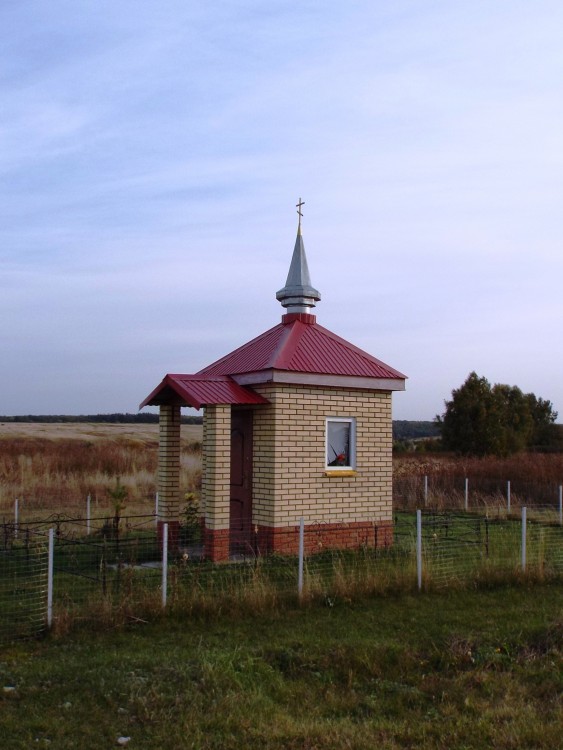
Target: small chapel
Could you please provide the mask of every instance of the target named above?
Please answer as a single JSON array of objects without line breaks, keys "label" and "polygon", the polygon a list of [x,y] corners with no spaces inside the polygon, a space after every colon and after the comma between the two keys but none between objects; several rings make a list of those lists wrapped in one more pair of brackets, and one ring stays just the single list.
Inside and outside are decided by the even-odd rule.
[{"label": "small chapel", "polygon": [[319,549],[387,546],[392,540],[392,392],[404,390],[406,376],[317,323],[314,310],[322,295],[312,285],[302,236],[300,199],[297,235],[285,286],[275,294],[283,309],[280,323],[194,374],[168,374],[139,407],[159,406],[159,464],[158,468],[159,526],[167,522],[172,545],[177,540],[180,508],[180,416],[182,407],[203,408],[202,489],[200,508],[205,558],[219,563],[238,555],[273,553],[296,554],[300,521],[316,528],[315,543]]}]

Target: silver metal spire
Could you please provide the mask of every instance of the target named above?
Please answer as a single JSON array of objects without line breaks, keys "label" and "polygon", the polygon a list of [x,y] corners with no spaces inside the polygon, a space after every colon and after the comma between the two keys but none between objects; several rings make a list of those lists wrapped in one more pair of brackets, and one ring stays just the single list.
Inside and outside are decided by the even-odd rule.
[{"label": "silver metal spire", "polygon": [[308,313],[321,298],[320,292],[312,287],[301,230],[301,219],[302,215],[301,208],[304,203],[300,198],[297,208],[299,218],[296,241],[285,287],[276,293],[276,297],[289,313]]}]

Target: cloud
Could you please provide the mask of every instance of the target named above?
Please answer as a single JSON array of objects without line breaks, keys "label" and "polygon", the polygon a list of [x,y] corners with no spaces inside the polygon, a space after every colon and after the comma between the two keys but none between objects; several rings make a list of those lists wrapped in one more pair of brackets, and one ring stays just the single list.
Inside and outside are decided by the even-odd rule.
[{"label": "cloud", "polygon": [[281,310],[274,296],[285,280],[294,239],[296,198],[305,196],[304,234],[312,277],[324,297],[317,310],[320,322],[410,375],[407,393],[395,396],[396,416],[430,418],[471,369],[532,389],[563,407],[556,342],[563,310],[557,287],[563,268],[559,246],[563,148],[563,103],[560,95],[563,61],[559,37],[563,8],[551,0],[505,4],[398,3],[260,3],[249,0],[198,5],[172,0],[168,4],[52,1],[2,4],[0,11],[0,215],[0,310],[3,362],[0,372],[7,411],[119,411],[139,402],[166,371],[198,369],[278,322]]}]

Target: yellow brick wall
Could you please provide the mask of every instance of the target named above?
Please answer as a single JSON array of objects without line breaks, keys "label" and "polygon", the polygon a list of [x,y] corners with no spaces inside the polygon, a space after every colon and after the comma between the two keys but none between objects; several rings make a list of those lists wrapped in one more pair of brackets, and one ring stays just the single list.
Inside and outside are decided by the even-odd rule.
[{"label": "yellow brick wall", "polygon": [[212,405],[205,408],[203,424],[202,499],[202,506],[207,528],[214,529],[229,529],[230,497],[230,449],[231,409],[230,405]]},{"label": "yellow brick wall", "polygon": [[158,516],[163,521],[178,521],[179,505],[179,485],[180,449],[180,406],[172,405],[161,405],[160,409],[159,424],[159,452],[158,475],[158,491],[159,495]]},{"label": "yellow brick wall", "polygon": [[[309,522],[342,522],[366,520],[379,521],[392,519],[392,438],[391,393],[333,388],[322,388],[291,385],[265,384],[253,388],[272,402],[269,406],[258,408],[254,413],[253,522],[261,524],[280,526],[297,523],[302,515]],[[325,469],[325,426],[327,417],[353,417],[356,421],[356,471],[354,477],[327,476]]]}]

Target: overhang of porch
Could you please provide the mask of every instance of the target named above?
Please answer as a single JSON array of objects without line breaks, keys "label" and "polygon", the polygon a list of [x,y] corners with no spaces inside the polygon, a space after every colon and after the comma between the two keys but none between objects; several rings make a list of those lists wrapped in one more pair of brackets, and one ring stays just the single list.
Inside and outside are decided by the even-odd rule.
[{"label": "overhang of porch", "polygon": [[268,400],[252,390],[235,382],[230,376],[218,375],[167,374],[162,381],[140,405],[139,409],[151,405],[166,405],[187,406],[198,409],[206,405],[230,404],[235,405],[249,405],[268,404]]}]

